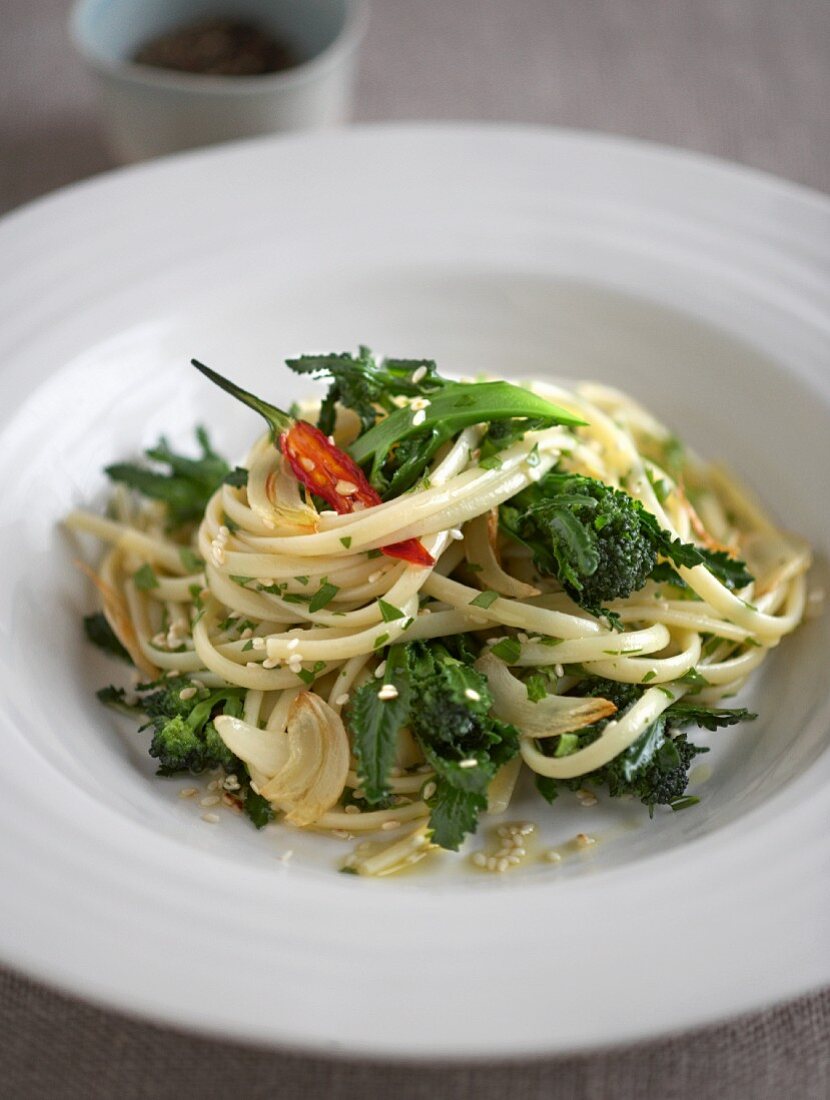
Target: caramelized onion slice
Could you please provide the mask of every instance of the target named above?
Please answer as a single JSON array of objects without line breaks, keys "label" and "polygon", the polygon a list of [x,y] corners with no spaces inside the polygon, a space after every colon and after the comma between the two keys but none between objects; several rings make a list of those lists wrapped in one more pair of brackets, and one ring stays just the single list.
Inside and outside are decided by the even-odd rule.
[{"label": "caramelized onion slice", "polygon": [[549,695],[537,702],[530,702],[525,685],[509,671],[505,664],[488,652],[475,662],[475,668],[486,678],[494,700],[493,711],[498,717],[515,725],[523,735],[535,738],[547,738],[578,730],[610,716],[617,710],[611,701],[600,698],[585,698]]}]

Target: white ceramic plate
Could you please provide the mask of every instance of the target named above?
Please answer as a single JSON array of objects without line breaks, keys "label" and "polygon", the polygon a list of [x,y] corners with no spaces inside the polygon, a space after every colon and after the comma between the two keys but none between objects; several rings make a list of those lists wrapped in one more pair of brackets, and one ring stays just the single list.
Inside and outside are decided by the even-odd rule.
[{"label": "white ceramic plate", "polygon": [[219,445],[237,456],[259,424],[187,368],[193,354],[285,404],[300,391],[279,362],[290,353],[371,345],[390,354],[435,356],[445,370],[593,376],[621,385],[646,401],[700,451],[726,460],[757,490],[784,524],[808,536],[822,560],[830,549],[830,511],[825,504],[830,432],[828,203],[789,184],[685,154],[603,138],[525,129],[418,126],[382,128],[260,142],[189,155],[103,177],[32,205],[0,225],[0,469],[2,473],[0,608],[3,785],[0,806],[1,957],[48,982],[128,1011],[242,1039],[352,1054],[443,1058],[554,1053],[634,1040],[706,1022],[806,991],[830,980],[826,939],[828,745],[828,617],[812,620],[772,655],[749,697],[761,716],[755,724],[708,737],[715,748],[694,783],[702,805],[677,815],[603,803],[590,811],[564,799],[551,811],[528,795],[512,815],[539,822],[545,848],[587,830],[600,838],[596,847],[555,867],[537,860],[501,881],[449,856],[432,873],[372,882],[334,873],[349,844],[274,830],[261,835],[231,816],[212,827],[175,794],[184,782],[153,780],[143,737],[119,728],[91,694],[111,672],[81,639],[80,616],[95,600],[71,562],[79,550],[58,526],[69,506],[103,499],[102,465],[154,441],[163,430],[182,443],[197,419],[212,425]]}]

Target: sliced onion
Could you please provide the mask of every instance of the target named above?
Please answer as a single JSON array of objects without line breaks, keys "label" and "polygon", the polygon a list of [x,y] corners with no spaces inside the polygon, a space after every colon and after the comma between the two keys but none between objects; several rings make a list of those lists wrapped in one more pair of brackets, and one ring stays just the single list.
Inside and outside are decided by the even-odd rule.
[{"label": "sliced onion", "polygon": [[251,769],[255,770],[268,780],[278,773],[286,764],[289,758],[289,749],[287,736],[284,732],[261,729],[239,718],[223,715],[214,718],[214,726],[225,745]]},{"label": "sliced onion", "polygon": [[247,492],[249,506],[268,528],[273,530],[288,527],[295,533],[297,528],[310,532],[316,531],[318,523],[318,513],[302,499],[299,482],[287,466],[280,454],[270,441],[257,445],[248,475]]},{"label": "sliced onion", "polygon": [[536,738],[553,737],[583,728],[615,713],[616,707],[611,701],[600,698],[584,698],[549,695],[537,702],[528,700],[526,686],[510,672],[504,663],[487,652],[475,662],[475,669],[485,676],[494,699],[493,710],[499,718],[515,725],[522,734]]},{"label": "sliced onion", "polygon": [[286,811],[286,822],[300,826],[312,824],[338,801],[345,787],[350,761],[349,743],[345,728],[338,714],[323,699],[311,692],[302,692],[294,700],[288,714],[287,730],[288,760],[259,793]]}]

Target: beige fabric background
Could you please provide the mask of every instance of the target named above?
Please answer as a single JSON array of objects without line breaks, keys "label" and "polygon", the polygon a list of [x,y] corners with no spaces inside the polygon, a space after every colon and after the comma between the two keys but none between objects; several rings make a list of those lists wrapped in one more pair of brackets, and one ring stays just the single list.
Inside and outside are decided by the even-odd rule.
[{"label": "beige fabric background", "polygon": [[[372,24],[363,55],[355,114],[359,121],[399,118],[483,118],[575,126],[652,139],[731,158],[827,191],[830,181],[830,0],[374,0]],[[466,1100],[618,1100],[780,1100],[825,1100],[830,1094],[830,993],[819,994],[728,1024],[627,1050],[530,1064],[419,1068],[347,1063],[220,1044],[140,1023],[57,995],[8,971],[0,971],[0,1098],[76,1098],[259,1097],[387,1100],[456,1097]],[[112,165],[96,129],[93,89],[65,38],[66,0],[0,0],[0,211]],[[693,960],[679,960],[677,981]]]}]

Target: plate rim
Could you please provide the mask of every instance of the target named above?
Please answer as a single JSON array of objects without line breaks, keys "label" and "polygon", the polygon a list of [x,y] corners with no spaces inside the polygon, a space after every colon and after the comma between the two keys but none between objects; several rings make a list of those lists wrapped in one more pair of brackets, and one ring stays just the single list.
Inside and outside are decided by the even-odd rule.
[{"label": "plate rim", "polygon": [[[494,123],[413,123],[372,124],[353,128],[356,133],[386,134],[447,132],[486,133],[491,140],[496,133],[523,134],[609,149],[643,153],[650,157],[727,174],[730,178],[765,187],[792,199],[812,205],[824,215],[830,213],[830,199],[810,188],[777,177],[761,170],[686,150],[673,149],[654,142],[549,127]],[[324,144],[329,135],[257,138],[171,156],[140,165],[116,169],[41,197],[9,213],[0,222],[0,243],[11,224],[16,228],[27,218],[39,218],[44,207],[59,212],[62,204],[108,188],[121,186],[121,181],[147,173],[160,173],[187,162],[234,156],[237,151],[286,146],[295,142]],[[259,1039],[228,1032],[225,1026],[224,1036],[248,1045],[353,1058],[375,1056],[403,1061],[453,1062],[480,1055],[480,1048],[470,1048],[458,1054],[446,1051],[417,1051],[388,1044],[378,1047],[375,1039],[368,1040],[364,1048],[345,1051],[318,1039],[263,1037]],[[613,1049],[639,1041],[631,1037],[614,1041],[597,1040],[581,1046],[555,1047],[533,1050],[515,1047],[493,1054],[493,1059],[542,1058],[585,1050]],[[129,1017],[173,1023],[170,1018],[147,1009],[133,1010],[124,1002],[88,987],[82,995],[105,1007],[112,1007]],[[35,975],[38,981],[55,986],[71,996],[78,996],[77,988],[29,967],[21,972]],[[177,1020],[175,1025],[197,1034],[222,1034],[220,1026]],[[734,1010],[722,1016],[680,1026],[701,1029],[735,1017]],[[677,1032],[678,1024],[669,1024],[659,1033],[652,1028],[639,1037],[640,1042]],[[336,140],[343,141],[344,131],[338,131]],[[9,421],[4,416],[1,432]],[[740,1014],[761,1009],[743,1009]],[[12,959],[9,967],[18,969]],[[0,955],[5,946],[0,942]],[[765,1006],[776,1002],[774,997]]]}]

